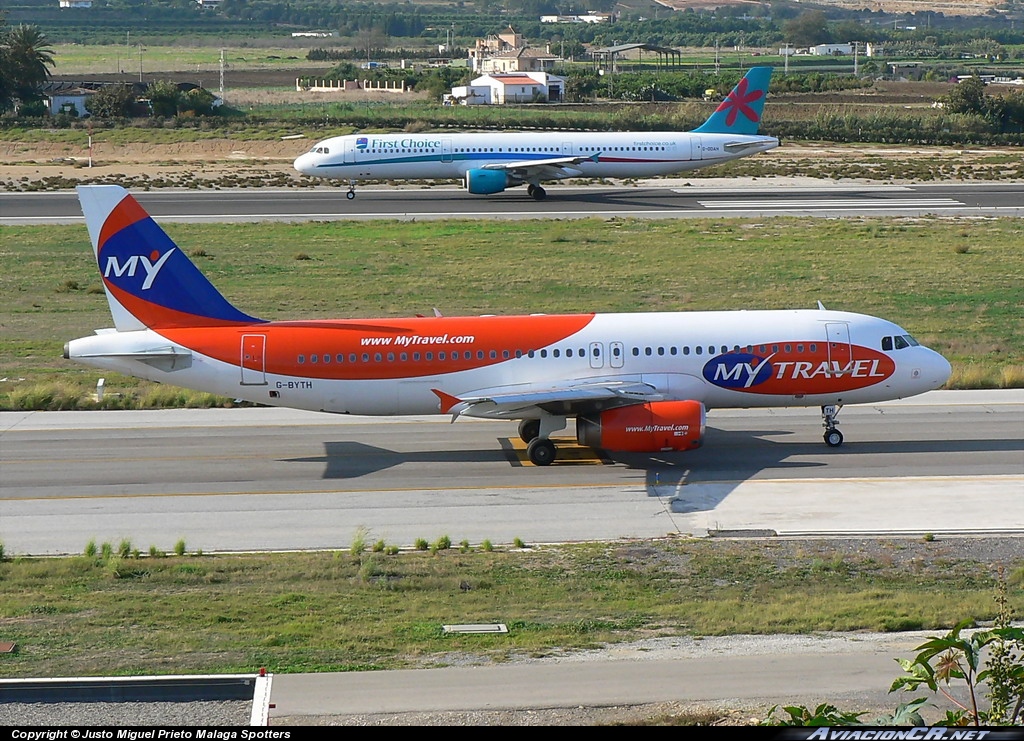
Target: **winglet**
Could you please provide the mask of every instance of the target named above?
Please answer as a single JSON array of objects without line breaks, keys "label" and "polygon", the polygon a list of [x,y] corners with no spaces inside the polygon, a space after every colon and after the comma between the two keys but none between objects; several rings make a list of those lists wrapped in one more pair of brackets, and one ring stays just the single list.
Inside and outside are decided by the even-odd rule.
[{"label": "winglet", "polygon": [[709,133],[751,135],[757,135],[767,94],[772,71],[771,67],[764,66],[751,68],[720,104],[704,124],[692,131],[696,133]]},{"label": "winglet", "polygon": [[[430,390],[439,398],[440,404],[440,412],[443,414],[447,414],[455,407],[462,402],[460,399],[435,388]],[[453,415],[452,423],[454,422],[458,415],[456,411]]]}]

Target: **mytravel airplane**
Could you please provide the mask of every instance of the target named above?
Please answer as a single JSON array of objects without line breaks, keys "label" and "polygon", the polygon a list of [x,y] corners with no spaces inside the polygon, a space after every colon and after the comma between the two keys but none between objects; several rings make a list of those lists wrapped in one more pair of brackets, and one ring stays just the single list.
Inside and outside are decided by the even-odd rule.
[{"label": "mytravel airplane", "polygon": [[124,374],[263,404],[356,415],[445,415],[516,420],[531,463],[548,466],[557,456],[550,436],[574,417],[577,440],[584,446],[613,451],[648,452],[689,450],[702,445],[708,408],[787,406],[821,407],[825,442],[832,447],[843,443],[835,418],[842,405],[909,397],[943,385],[951,367],[941,355],[920,345],[902,327],[873,316],[826,309],[657,313],[385,318],[265,322],[239,311],[219,293],[131,195],[117,185],[78,186],[78,192],[115,326],[65,344],[64,357]]},{"label": "mytravel airplane", "polygon": [[691,132],[491,133],[372,134],[339,136],[321,141],[294,161],[295,170],[309,176],[349,180],[348,199],[355,198],[355,184],[361,180],[460,179],[469,193],[488,195],[526,184],[528,194],[538,201],[547,196],[541,182],[570,178],[637,178],[664,175],[715,165],[778,147],[778,138],[757,135],[769,83],[772,67],[752,67],[704,124]]}]

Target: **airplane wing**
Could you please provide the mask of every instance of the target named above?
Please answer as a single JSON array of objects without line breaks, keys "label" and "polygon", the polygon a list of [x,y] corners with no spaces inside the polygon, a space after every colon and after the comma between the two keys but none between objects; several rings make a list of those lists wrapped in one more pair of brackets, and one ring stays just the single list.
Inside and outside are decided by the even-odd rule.
[{"label": "airplane wing", "polygon": [[508,386],[476,391],[454,396],[437,389],[431,391],[440,398],[440,412],[452,415],[452,423],[462,416],[496,419],[516,419],[536,416],[541,412],[564,415],[583,413],[598,406],[605,408],[662,400],[663,396],[652,385],[637,381],[604,379],[577,383],[567,381],[563,384],[539,387],[527,386]]},{"label": "airplane wing", "polygon": [[529,160],[501,163],[493,163],[485,165],[480,169],[505,171],[515,178],[522,181],[537,180],[551,180],[582,176],[584,172],[573,167],[587,161],[598,162],[600,153],[594,153],[593,155],[557,157],[541,160]]}]

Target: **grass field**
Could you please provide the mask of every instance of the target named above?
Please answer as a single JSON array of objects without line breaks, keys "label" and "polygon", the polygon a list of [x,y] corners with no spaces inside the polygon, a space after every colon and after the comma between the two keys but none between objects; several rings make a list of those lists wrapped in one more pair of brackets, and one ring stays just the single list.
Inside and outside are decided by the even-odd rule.
[{"label": "grass field", "polygon": [[[183,541],[177,555],[139,553],[131,542],[83,545],[83,556],[57,559],[0,559],[0,619],[4,640],[16,642],[17,652],[0,656],[0,677],[250,673],[262,666],[275,673],[410,668],[451,664],[456,656],[486,662],[544,655],[643,637],[867,631],[946,630],[962,620],[991,621],[1000,613],[999,599],[1017,616],[1024,607],[1024,562],[1004,545],[993,550],[975,538],[966,552],[955,539],[837,540],[676,540],[583,544],[504,550],[437,539],[417,551],[390,553],[383,542],[335,552],[232,555],[189,554]],[[506,623],[509,634],[444,634],[444,623]]]},{"label": "grass field", "polygon": [[[632,220],[615,218],[560,221],[347,222],[292,224],[167,225],[168,232],[233,303],[246,312],[266,319],[428,315],[435,307],[448,316],[545,312],[811,308],[820,300],[829,308],[859,311],[887,317],[949,358],[955,367],[950,388],[1024,387],[1024,274],[1024,223],[1015,219],[755,219]],[[89,408],[97,377],[105,375],[108,392],[134,390],[135,394],[107,403],[147,405],[145,384],[78,366],[61,358],[63,343],[111,324],[84,226],[0,227],[2,308],[0,408]]]}]

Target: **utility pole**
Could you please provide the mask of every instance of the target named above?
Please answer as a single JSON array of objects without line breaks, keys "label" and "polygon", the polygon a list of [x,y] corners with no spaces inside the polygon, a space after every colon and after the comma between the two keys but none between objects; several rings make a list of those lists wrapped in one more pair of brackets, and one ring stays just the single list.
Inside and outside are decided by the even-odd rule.
[{"label": "utility pole", "polygon": [[143,67],[142,56],[143,48],[141,42],[138,46],[139,62],[139,83],[143,82]]},{"label": "utility pole", "polygon": [[225,64],[224,51],[222,48],[220,51],[219,80],[219,92],[222,103],[223,104],[225,98],[224,79]]}]

